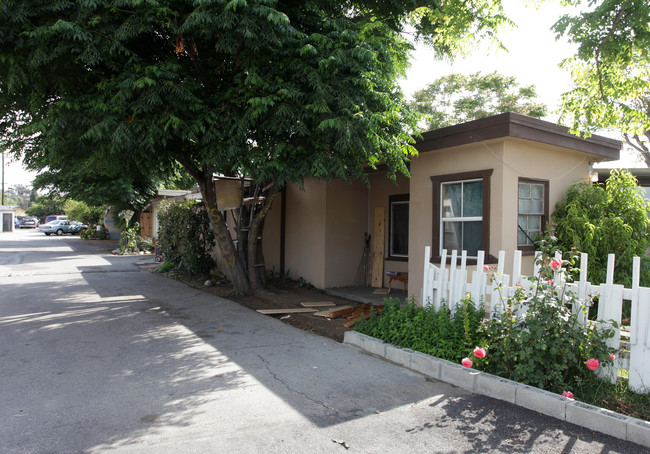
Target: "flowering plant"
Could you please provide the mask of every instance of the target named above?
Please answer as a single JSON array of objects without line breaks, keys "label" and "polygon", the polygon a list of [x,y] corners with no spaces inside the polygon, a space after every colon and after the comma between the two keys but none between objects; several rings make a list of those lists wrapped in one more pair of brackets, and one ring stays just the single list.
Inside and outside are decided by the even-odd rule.
[{"label": "flowering plant", "polygon": [[539,260],[540,274],[532,278],[531,286],[517,285],[513,296],[506,299],[507,303],[502,312],[483,324],[482,328],[489,350],[489,355],[474,351],[474,356],[482,359],[473,363],[474,367],[509,379],[556,392],[572,388],[576,383],[593,377],[593,371],[612,362],[611,352],[605,340],[614,336],[614,328],[581,323],[577,313],[572,313],[572,308],[577,308],[585,313],[591,301],[579,301],[577,295],[568,288],[566,283],[549,280],[549,276],[564,271],[566,276],[572,275],[568,268],[574,263],[572,259],[563,260],[546,257]]}]

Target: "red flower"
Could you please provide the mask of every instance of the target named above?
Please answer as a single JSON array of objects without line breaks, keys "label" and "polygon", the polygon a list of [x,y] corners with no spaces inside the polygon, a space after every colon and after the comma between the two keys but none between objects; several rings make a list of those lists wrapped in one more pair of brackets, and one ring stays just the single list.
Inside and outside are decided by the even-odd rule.
[{"label": "red flower", "polygon": [[473,364],[473,363],[470,359],[466,357],[467,358],[463,358],[463,359],[461,362],[464,367],[471,368]]},{"label": "red flower", "polygon": [[570,398],[568,399],[573,399],[574,397],[573,393],[570,391],[563,391],[562,395],[565,397]]},{"label": "red flower", "polygon": [[615,360],[616,359],[616,355],[612,353],[608,356],[610,356],[611,360]]},{"label": "red flower", "polygon": [[599,361],[596,359],[592,358],[586,361],[586,365],[591,371],[595,370],[599,368]]},{"label": "red flower", "polygon": [[550,266],[552,270],[557,272],[558,271],[561,269],[563,262],[563,260],[559,259],[561,260],[554,260],[550,262]]},{"label": "red flower", "polygon": [[473,352],[477,359],[478,358],[483,358],[486,356],[486,352],[485,349],[477,347],[476,347]]}]

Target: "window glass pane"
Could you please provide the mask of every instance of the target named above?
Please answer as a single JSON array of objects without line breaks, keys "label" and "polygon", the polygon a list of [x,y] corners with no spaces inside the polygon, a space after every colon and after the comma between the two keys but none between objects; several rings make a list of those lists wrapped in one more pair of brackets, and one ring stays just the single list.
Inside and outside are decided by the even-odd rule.
[{"label": "window glass pane", "polygon": [[519,199],[519,204],[518,202],[519,208],[519,213],[524,214],[528,214],[531,212],[530,201],[529,199]]},{"label": "window glass pane", "polygon": [[518,245],[527,245],[527,238],[524,232],[520,230],[518,230]]},{"label": "window glass pane", "polygon": [[527,226],[527,216],[518,215],[518,223],[519,227],[520,227],[525,230],[525,229],[529,228]]},{"label": "window glass pane", "polygon": [[531,213],[536,214],[543,214],[544,210],[543,200],[533,200],[532,202]]},{"label": "window glass pane", "polygon": [[461,199],[462,183],[449,183],[451,184],[444,183],[442,186],[442,217],[458,217],[462,216],[461,209]]},{"label": "window glass pane", "polygon": [[407,256],[408,254],[408,228],[409,206],[409,202],[393,202],[391,205],[391,222],[390,255]]},{"label": "window glass pane", "polygon": [[539,216],[529,216],[528,219],[528,229],[539,231],[541,230],[541,217]]},{"label": "window glass pane", "polygon": [[463,184],[463,217],[469,217],[482,216],[483,208],[483,181],[475,181]]},{"label": "window glass pane", "polygon": [[482,243],[482,221],[477,221],[473,222],[464,222],[463,241],[463,249],[467,251],[468,256],[477,257],[477,251],[481,249]]},{"label": "window glass pane", "polygon": [[521,198],[530,198],[530,184],[526,183],[519,183],[519,191],[518,196]]},{"label": "window glass pane", "polygon": [[462,232],[462,222],[443,222],[443,240],[442,245],[443,249],[452,250],[461,250]]},{"label": "window glass pane", "polygon": [[531,187],[531,198],[541,200],[543,200],[544,196],[544,185],[540,184],[532,184]]}]

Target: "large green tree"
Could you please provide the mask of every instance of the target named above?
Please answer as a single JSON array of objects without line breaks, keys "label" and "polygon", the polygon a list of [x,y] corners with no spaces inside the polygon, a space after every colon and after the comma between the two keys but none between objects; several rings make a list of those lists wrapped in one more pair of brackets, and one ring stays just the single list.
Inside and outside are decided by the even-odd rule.
[{"label": "large green tree", "polygon": [[520,86],[515,77],[502,75],[496,72],[485,74],[478,72],[470,75],[456,73],[439,78],[425,88],[414,93],[411,103],[412,107],[423,115],[426,122],[426,129],[431,130],[506,112],[515,112],[538,118],[544,117],[548,110],[546,106],[536,100],[537,94],[534,86]]},{"label": "large green tree", "polygon": [[[300,184],[305,177],[365,179],[364,166],[386,163],[392,172],[407,172],[405,163],[414,150],[409,143],[417,121],[403,99],[397,80],[405,71],[411,46],[404,36],[405,30],[435,47],[441,55],[462,49],[468,41],[491,35],[504,20],[499,0],[462,1],[303,0],[0,0],[0,89],[2,129],[6,136],[4,145],[32,166],[67,173],[72,165],[90,174],[123,179],[131,185],[141,177],[164,178],[180,163],[198,182],[226,268],[236,289],[245,292],[264,285],[264,268],[259,265],[262,227],[275,193],[290,181]],[[233,211],[238,241],[234,242],[226,221],[226,212],[219,208],[213,178],[215,174],[239,178],[249,201]]]},{"label": "large green tree", "polygon": [[646,0],[566,0],[566,4],[583,6],[587,9],[579,14],[563,16],[554,26],[558,34],[568,37],[570,41],[579,45],[575,57],[565,61],[563,65],[571,71],[575,86],[572,90],[563,95],[562,118],[571,124],[574,131],[590,132],[595,129],[612,127],[621,131],[629,145],[641,153],[647,165],[650,166],[650,3]]}]

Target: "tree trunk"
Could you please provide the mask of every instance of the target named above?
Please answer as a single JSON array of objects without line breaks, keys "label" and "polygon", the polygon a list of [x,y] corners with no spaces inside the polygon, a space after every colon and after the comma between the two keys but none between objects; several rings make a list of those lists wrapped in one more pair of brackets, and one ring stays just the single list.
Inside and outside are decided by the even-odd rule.
[{"label": "tree trunk", "polygon": [[252,220],[248,234],[248,247],[247,256],[249,281],[253,290],[264,288],[266,284],[266,269],[264,261],[262,242],[264,221],[272,205],[273,200],[277,193],[268,194],[260,206],[254,208],[255,215]]},{"label": "tree trunk", "polygon": [[231,280],[235,290],[244,293],[248,293],[252,290],[242,262],[227,227],[225,216],[218,210],[216,192],[215,187],[212,181],[212,172],[205,171],[194,175],[200,187],[206,209],[208,213],[212,228],[216,237],[217,244],[221,252],[223,263],[226,273]]}]

